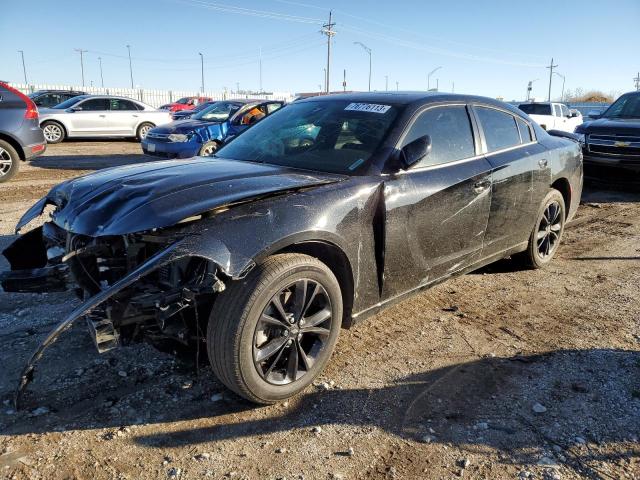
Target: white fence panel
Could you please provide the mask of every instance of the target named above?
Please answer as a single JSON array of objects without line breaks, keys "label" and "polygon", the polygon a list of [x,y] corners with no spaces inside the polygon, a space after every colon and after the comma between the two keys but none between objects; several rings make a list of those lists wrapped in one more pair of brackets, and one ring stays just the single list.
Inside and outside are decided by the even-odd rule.
[{"label": "white fence panel", "polygon": [[269,93],[247,92],[236,93],[212,91],[202,93],[198,91],[184,91],[141,89],[136,89],[116,87],[106,87],[67,85],[39,84],[25,84],[11,83],[10,85],[26,94],[39,90],[68,90],[83,91],[90,94],[111,95],[120,96],[135,99],[157,108],[162,105],[173,102],[183,97],[198,96],[209,97],[215,100],[236,99],[257,98],[271,100],[278,100],[291,101],[295,95],[289,92],[277,92]]}]

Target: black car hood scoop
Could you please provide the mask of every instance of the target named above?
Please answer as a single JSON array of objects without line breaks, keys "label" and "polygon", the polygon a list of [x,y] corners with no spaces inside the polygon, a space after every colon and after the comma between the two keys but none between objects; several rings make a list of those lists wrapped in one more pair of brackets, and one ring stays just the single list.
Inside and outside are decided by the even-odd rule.
[{"label": "black car hood scoop", "polygon": [[39,215],[47,204],[55,204],[58,208],[53,217],[54,222],[61,227],[74,233],[92,236],[119,235],[171,226],[187,218],[230,204],[303,188],[340,181],[346,177],[340,175],[311,172],[273,165],[214,158],[197,158],[188,160],[161,161],[108,169],[64,182],[53,188],[46,197],[31,208],[18,223],[17,230]]}]

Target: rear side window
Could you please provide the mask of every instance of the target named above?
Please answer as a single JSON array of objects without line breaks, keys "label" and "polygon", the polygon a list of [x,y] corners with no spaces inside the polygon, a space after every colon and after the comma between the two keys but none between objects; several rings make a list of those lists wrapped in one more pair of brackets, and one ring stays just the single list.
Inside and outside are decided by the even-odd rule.
[{"label": "rear side window", "polygon": [[100,98],[98,99],[90,99],[83,102],[77,105],[84,111],[102,111],[109,110],[109,100]]},{"label": "rear side window", "polygon": [[529,104],[521,104],[518,108],[524,112],[529,115],[552,115],[551,104],[537,104],[531,103]]},{"label": "rear side window", "polygon": [[134,102],[128,100],[118,99],[110,99],[110,110],[130,111],[134,111],[139,110]]},{"label": "rear side window", "polygon": [[404,146],[425,135],[429,135],[432,143],[432,150],[418,165],[419,167],[443,164],[475,156],[474,140],[468,113],[464,105],[431,108],[420,114],[411,127],[403,142]]},{"label": "rear side window", "polygon": [[483,130],[488,151],[492,152],[521,144],[520,135],[515,119],[512,115],[502,111],[491,108],[483,107],[476,107],[476,111]]},{"label": "rear side window", "polygon": [[532,141],[533,140],[530,128],[524,121],[518,118],[516,120],[522,143],[528,143]]}]

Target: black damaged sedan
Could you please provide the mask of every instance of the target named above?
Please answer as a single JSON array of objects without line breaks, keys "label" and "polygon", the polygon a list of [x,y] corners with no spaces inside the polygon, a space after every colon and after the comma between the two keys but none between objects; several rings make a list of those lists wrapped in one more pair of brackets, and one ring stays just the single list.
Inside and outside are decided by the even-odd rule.
[{"label": "black damaged sedan", "polygon": [[307,387],[328,363],[340,331],[398,301],[449,278],[509,256],[530,268],[544,267],[556,254],[565,224],[578,208],[582,185],[582,155],[578,142],[549,135],[516,108],[487,98],[435,93],[391,93],[318,96],[291,104],[236,137],[212,158],[153,162],[105,170],[61,183],[29,210],[18,224],[18,232],[47,210],[50,216],[42,226],[28,230],[3,252],[12,268],[0,276],[5,292],[36,292],[75,289],[84,301],[43,341],[24,369],[17,392],[19,398],[45,348],[77,320],[86,320],[99,352],[145,340],[164,350],[207,351],[214,373],[229,389],[256,403],[273,403],[287,398]]}]

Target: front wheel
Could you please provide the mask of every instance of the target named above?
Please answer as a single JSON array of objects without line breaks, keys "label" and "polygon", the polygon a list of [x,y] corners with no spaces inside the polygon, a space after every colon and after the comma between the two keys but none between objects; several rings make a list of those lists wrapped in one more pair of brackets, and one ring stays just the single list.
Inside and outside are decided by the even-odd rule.
[{"label": "front wheel", "polygon": [[524,266],[537,269],[545,266],[551,261],[558,249],[564,229],[566,215],[564,198],[559,191],[552,189],[546,196],[541,204],[536,221],[535,226],[530,235],[528,246],[526,251],[519,254],[516,257]]},{"label": "front wheel", "polygon": [[215,141],[209,141],[205,143],[204,143],[200,149],[198,155],[201,156],[213,156],[218,149],[219,148],[219,144]]},{"label": "front wheel", "polygon": [[340,286],[335,276],[327,266],[315,258],[300,254],[280,254],[270,257],[251,271],[245,279],[231,283],[214,303],[207,329],[207,349],[212,368],[218,379],[237,394],[255,403],[270,404],[289,398],[307,387],[322,371],[329,359],[336,343],[341,325],[343,308]]}]

